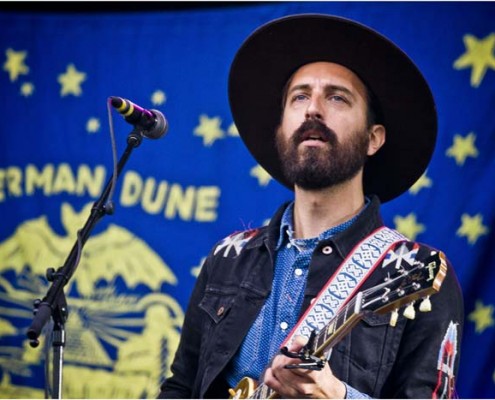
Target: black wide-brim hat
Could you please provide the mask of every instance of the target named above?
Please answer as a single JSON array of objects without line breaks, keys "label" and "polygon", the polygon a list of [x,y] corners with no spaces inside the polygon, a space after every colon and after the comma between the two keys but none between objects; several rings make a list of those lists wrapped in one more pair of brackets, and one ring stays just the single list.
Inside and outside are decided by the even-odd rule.
[{"label": "black wide-brim hat", "polygon": [[334,16],[315,14],[301,14],[284,17],[270,22],[255,30],[240,47],[231,66],[229,78],[229,99],[233,118],[240,135],[248,149],[259,164],[275,179],[289,188],[294,189],[284,176],[275,143],[275,132],[281,121],[283,89],[289,78],[300,67],[311,62],[326,61],[339,64],[353,71],[376,96],[383,119],[380,123],[386,127],[386,142],[376,154],[369,158],[364,168],[364,191],[366,195],[376,194],[383,203],[398,196],[410,188],[424,172],[433,154],[437,131],[437,118],[434,100],[428,84],[419,70],[407,55],[392,42],[372,29],[350,20]]}]

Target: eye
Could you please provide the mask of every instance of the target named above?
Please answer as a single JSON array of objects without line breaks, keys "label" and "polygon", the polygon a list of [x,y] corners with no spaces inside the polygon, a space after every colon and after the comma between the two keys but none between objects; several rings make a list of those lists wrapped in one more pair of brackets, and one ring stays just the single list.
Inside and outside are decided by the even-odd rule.
[{"label": "eye", "polygon": [[348,100],[343,96],[335,94],[329,96],[329,99],[333,101],[338,102],[348,103]]},{"label": "eye", "polygon": [[308,97],[306,94],[300,93],[296,93],[298,94],[294,94],[291,98],[291,102],[299,102],[304,101],[309,98]]}]

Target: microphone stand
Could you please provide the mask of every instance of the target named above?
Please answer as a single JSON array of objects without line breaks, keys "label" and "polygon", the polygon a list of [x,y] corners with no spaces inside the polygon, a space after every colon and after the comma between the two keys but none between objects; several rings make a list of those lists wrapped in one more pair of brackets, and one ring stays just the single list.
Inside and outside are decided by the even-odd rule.
[{"label": "microphone stand", "polygon": [[[47,278],[52,284],[44,298],[35,300],[33,309],[34,317],[31,325],[27,332],[31,347],[36,347],[40,344],[38,339],[44,326],[51,317],[53,321],[52,346],[54,350],[53,357],[53,368],[52,375],[54,391],[52,398],[61,399],[62,391],[62,380],[63,352],[65,345],[65,323],[68,317],[67,301],[62,288],[69,282],[76,269],[82,249],[96,223],[105,215],[113,214],[113,204],[106,204],[108,198],[112,188],[113,174],[108,181],[100,198],[94,203],[89,217],[82,229],[78,231],[77,239],[63,266],[57,269],[51,268],[47,270]],[[142,143],[143,131],[140,126],[135,126],[127,139],[127,146],[117,165],[116,178],[120,175],[134,148],[138,147]]]}]

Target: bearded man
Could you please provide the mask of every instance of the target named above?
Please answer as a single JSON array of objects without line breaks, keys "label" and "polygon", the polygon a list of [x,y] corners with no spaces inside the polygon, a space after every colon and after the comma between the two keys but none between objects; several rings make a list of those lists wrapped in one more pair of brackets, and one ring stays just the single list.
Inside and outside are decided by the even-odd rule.
[{"label": "bearded man", "polygon": [[162,384],[159,398],[345,398],[455,398],[455,378],[459,364],[459,346],[463,325],[463,299],[455,273],[444,253],[428,245],[413,242],[383,224],[379,205],[402,194],[422,175],[430,160],[436,138],[436,111],[430,89],[416,66],[395,44],[369,28],[349,20],[327,15],[294,15],[273,21],[257,29],[238,50],[230,71],[229,92],[232,113],[242,139],[258,163],[277,180],[294,191],[294,199],[281,206],[266,227],[235,233],[216,244],[204,263],[188,306],[180,343],[172,367],[173,375]]}]

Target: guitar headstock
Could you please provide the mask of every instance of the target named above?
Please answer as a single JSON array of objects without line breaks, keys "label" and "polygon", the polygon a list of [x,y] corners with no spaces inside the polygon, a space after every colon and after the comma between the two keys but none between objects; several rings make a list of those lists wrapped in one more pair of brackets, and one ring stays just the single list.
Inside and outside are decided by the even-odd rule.
[{"label": "guitar headstock", "polygon": [[[445,255],[441,252],[434,252],[422,262],[415,261],[410,267],[406,268],[402,266],[393,274],[388,276],[383,283],[363,292],[362,306],[362,310],[368,310],[382,314],[399,308],[404,305],[413,303],[416,299],[425,298],[439,291],[445,277],[447,270]],[[411,317],[411,316],[405,313],[406,317]],[[410,310],[406,310],[406,312],[413,312]]]}]

